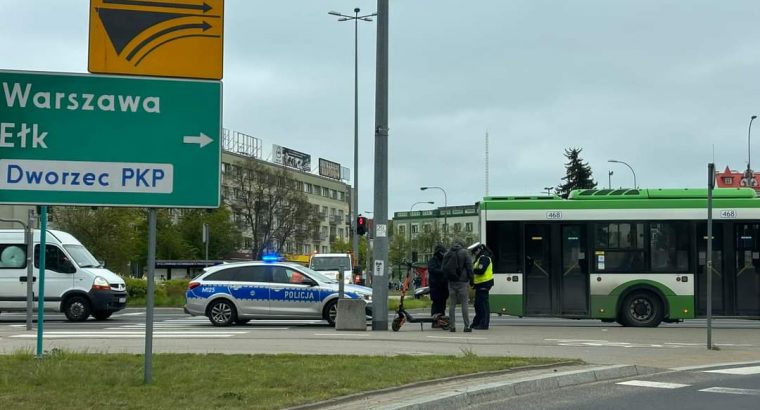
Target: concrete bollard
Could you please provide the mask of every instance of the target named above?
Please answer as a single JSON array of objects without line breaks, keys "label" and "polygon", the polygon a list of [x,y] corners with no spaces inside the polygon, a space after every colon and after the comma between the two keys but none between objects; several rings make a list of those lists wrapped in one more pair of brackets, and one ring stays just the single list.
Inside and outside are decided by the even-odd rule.
[{"label": "concrete bollard", "polygon": [[365,303],[363,300],[353,299],[338,299],[337,312],[335,327],[336,330],[351,330],[366,331]]}]

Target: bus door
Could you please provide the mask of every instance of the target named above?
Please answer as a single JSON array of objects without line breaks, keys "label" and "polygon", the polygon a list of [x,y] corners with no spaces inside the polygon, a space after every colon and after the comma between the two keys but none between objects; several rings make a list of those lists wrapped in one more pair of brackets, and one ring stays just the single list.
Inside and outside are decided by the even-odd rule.
[{"label": "bus door", "polygon": [[533,224],[527,223],[524,227],[525,253],[525,311],[527,315],[547,315],[552,314],[552,267],[551,224]]},{"label": "bus door", "polygon": [[760,315],[760,223],[737,223],[736,228],[736,240],[735,265],[736,271],[733,280],[735,314],[740,315]]},{"label": "bus door", "polygon": [[587,256],[586,227],[582,225],[562,225],[561,229],[562,251],[562,264],[561,268],[562,274],[559,278],[561,283],[559,284],[561,305],[561,315],[588,315],[589,283]]},{"label": "bus door", "polygon": [[[723,283],[724,279],[723,258],[723,239],[722,224],[717,224],[713,223],[712,244],[712,310],[714,314],[725,314],[724,310]],[[697,239],[697,290],[698,294],[697,305],[697,314],[704,317],[707,313],[707,270],[706,266],[707,260],[707,224],[701,222],[697,227],[696,235]]]}]

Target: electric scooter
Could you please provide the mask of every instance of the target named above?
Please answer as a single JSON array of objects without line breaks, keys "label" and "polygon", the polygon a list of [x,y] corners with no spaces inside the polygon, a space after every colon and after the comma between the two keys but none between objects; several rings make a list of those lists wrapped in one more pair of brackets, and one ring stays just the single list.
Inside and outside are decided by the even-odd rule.
[{"label": "electric scooter", "polygon": [[422,331],[424,322],[433,324],[433,327],[437,327],[443,330],[449,330],[449,318],[441,314],[437,314],[430,317],[413,317],[412,314],[405,310],[404,305],[404,299],[408,290],[410,281],[411,264],[407,264],[408,270],[402,286],[400,300],[396,315],[396,316],[392,322],[392,329],[394,332],[399,330],[406,322],[413,323],[419,323]]}]

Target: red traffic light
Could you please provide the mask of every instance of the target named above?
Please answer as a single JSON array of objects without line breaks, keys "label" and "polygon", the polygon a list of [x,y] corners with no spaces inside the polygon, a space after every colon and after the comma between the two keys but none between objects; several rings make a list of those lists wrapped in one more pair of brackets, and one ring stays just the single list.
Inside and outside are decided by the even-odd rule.
[{"label": "red traffic light", "polygon": [[366,217],[362,216],[357,216],[356,234],[361,236],[362,235],[366,234],[367,229],[366,228],[367,224]]}]

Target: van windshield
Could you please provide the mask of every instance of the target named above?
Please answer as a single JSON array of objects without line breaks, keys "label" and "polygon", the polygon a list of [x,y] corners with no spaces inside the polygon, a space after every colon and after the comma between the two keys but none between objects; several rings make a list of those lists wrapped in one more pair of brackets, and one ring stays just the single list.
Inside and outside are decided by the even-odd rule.
[{"label": "van windshield", "polygon": [[96,259],[84,246],[80,245],[64,245],[64,247],[73,259],[78,266],[82,268],[87,268],[100,267],[101,265]]},{"label": "van windshield", "polygon": [[334,256],[332,257],[314,257],[311,259],[310,268],[317,271],[323,271],[340,270],[341,268],[344,270],[350,270],[351,268],[348,256]]}]

